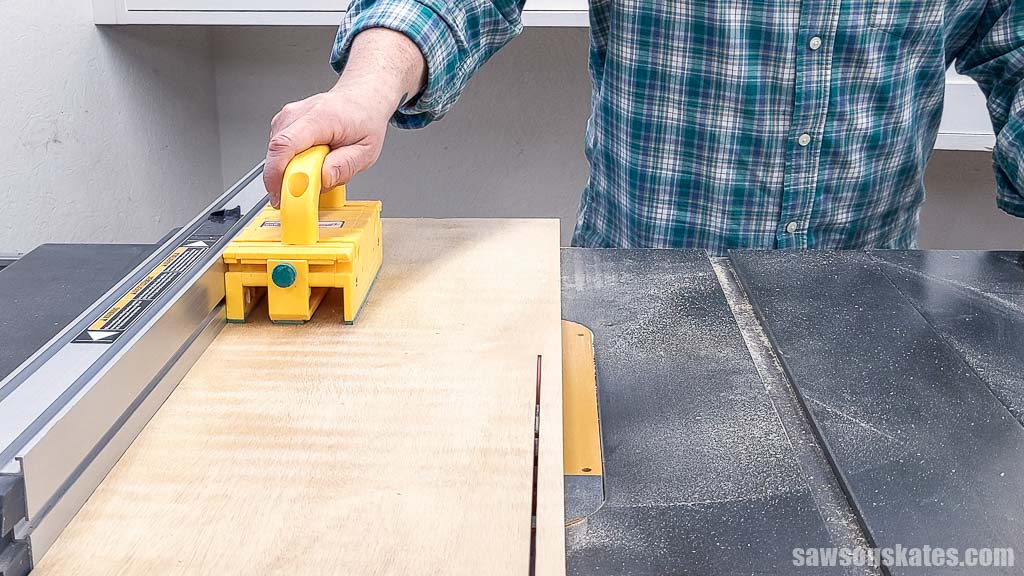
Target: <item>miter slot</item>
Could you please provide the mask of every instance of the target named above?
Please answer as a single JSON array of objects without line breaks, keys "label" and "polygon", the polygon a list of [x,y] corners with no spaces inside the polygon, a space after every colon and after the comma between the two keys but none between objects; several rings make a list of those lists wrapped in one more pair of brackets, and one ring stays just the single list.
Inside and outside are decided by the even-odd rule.
[{"label": "miter slot", "polygon": [[[1015,549],[1024,538],[1024,505],[1019,492],[1024,473],[1024,431],[1012,408],[1020,405],[1020,315],[1016,313],[1022,275],[1020,267],[997,254],[964,252],[862,251],[767,251],[731,251],[728,258],[789,381],[871,543],[881,548],[903,547]],[[895,576],[918,573],[912,566],[898,565],[888,569]],[[993,567],[992,574],[1020,574],[1018,567]]]}]

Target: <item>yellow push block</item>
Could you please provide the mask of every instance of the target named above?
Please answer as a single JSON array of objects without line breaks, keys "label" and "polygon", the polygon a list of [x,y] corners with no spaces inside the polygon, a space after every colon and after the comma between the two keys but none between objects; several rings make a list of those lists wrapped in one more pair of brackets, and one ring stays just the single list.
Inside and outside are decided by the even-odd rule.
[{"label": "yellow push block", "polygon": [[295,157],[285,170],[280,210],[266,206],[226,248],[223,257],[225,265],[226,313],[228,321],[243,322],[263,294],[267,294],[269,317],[275,322],[302,322],[310,319],[330,288],[342,290],[343,321],[350,324],[354,320],[382,263],[380,201],[347,201],[344,185],[321,194],[321,171],[329,147],[317,146]]}]

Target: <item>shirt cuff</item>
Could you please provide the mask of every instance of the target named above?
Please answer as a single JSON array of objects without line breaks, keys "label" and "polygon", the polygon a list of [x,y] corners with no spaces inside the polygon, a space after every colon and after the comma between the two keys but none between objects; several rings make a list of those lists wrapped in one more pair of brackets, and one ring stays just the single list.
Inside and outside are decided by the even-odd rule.
[{"label": "shirt cuff", "polygon": [[993,162],[995,170],[997,189],[997,207],[1007,213],[1015,216],[1024,218],[1024,143],[1024,120],[1019,113],[1012,116],[1010,120],[998,134],[993,152]]},{"label": "shirt cuff", "polygon": [[427,63],[427,82],[423,91],[400,107],[390,121],[397,127],[410,129],[422,127],[442,117],[452,105],[455,98],[459,72],[456,43],[452,33],[443,17],[425,4],[415,0],[357,1],[353,2],[339,29],[331,57],[331,65],[340,75],[348,59],[353,39],[362,31],[373,28],[385,28],[402,33],[411,39],[419,48]]}]

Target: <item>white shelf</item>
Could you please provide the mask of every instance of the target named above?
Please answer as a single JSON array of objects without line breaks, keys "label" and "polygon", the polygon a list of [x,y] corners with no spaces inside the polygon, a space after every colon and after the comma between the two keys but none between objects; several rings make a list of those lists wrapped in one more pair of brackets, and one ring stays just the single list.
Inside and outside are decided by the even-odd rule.
[{"label": "white shelf", "polygon": [[[347,6],[346,0],[93,0],[96,24],[226,25],[288,25],[297,26],[314,25],[337,26],[345,12],[338,6]],[[935,148],[949,150],[990,150],[994,145],[995,138],[990,125],[984,96],[974,82],[951,71],[947,76],[944,114]],[[585,27],[589,24],[586,0],[527,0],[523,21],[526,26],[555,27]]]}]

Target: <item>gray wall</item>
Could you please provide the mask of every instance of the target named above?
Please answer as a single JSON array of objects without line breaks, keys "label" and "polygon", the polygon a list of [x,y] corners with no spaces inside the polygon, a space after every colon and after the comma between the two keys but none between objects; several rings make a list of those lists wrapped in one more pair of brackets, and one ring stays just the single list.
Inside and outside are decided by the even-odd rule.
[{"label": "gray wall", "polygon": [[997,209],[995,205],[995,186],[991,154],[986,152],[936,151],[929,165],[926,180],[927,197],[921,217],[920,247],[932,249],[1024,249],[1024,219],[1015,218]]},{"label": "gray wall", "polygon": [[[588,33],[586,29],[529,29],[486,65],[474,79],[456,108],[442,121],[420,131],[391,130],[379,163],[370,171],[356,177],[350,187],[352,197],[382,198],[386,216],[554,216],[562,218],[563,243],[569,240],[580,193],[587,179],[587,167],[582,152],[582,138],[587,116],[590,85],[586,68]],[[327,28],[224,28],[213,32],[220,120],[221,146],[225,183],[233,182],[262,158],[270,119],[284,103],[330,87],[335,77],[326,63],[335,30]],[[995,209],[991,156],[987,153],[937,151],[927,175],[928,200],[922,214],[921,248],[1024,248],[1024,222]]]},{"label": "gray wall", "polygon": [[92,23],[91,2],[79,0],[7,0],[0,3],[0,136],[0,253],[24,252],[43,242],[131,242],[155,240],[199,211],[221,185],[214,69],[206,30],[181,28],[96,28]]}]

